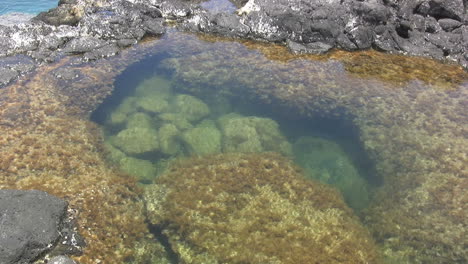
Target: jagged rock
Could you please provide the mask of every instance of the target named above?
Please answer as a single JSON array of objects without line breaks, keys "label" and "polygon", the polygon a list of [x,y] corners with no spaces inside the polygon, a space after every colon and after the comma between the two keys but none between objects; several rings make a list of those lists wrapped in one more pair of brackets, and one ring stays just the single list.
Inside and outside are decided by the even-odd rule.
[{"label": "jagged rock", "polygon": [[[461,27],[468,21],[465,5],[462,0],[392,0],[378,1],[346,0],[320,0],[316,1],[296,0],[246,0],[234,2],[239,9],[235,15],[231,7],[213,12],[198,1],[190,1],[134,0],[130,2],[122,0],[101,0],[98,6],[91,1],[60,1],[58,8],[40,14],[33,22],[23,26],[0,27],[0,56],[27,52],[38,61],[52,62],[60,55],[55,51],[63,49],[66,53],[83,53],[84,60],[93,60],[118,54],[120,49],[136,43],[146,35],[159,35],[165,32],[164,19],[172,19],[182,22],[180,27],[190,31],[211,33],[224,36],[247,38],[286,43],[288,41],[311,47],[305,48],[288,44],[293,51],[319,53],[327,50],[329,46],[349,50],[367,49],[373,47],[383,51],[402,52],[412,55],[421,55],[436,58],[450,58],[463,64],[461,59],[466,51],[461,42],[454,43],[452,38],[443,43],[443,36],[430,36],[413,34],[408,31],[416,31],[437,34],[441,31],[451,32],[458,35],[462,33]],[[86,44],[76,45],[83,39],[91,40]],[[434,44],[434,38],[440,38],[438,44]],[[52,27],[48,25],[63,25],[60,27]],[[13,33],[17,35],[21,37],[12,38]],[[408,40],[410,33],[413,39]],[[463,47],[457,49],[453,45]]]},{"label": "jagged rock", "polygon": [[438,22],[442,29],[448,32],[449,32],[455,29],[456,28],[460,27],[462,24],[462,23],[458,21],[453,19],[446,18],[444,19],[440,19]]},{"label": "jagged rock", "polygon": [[306,53],[317,54],[321,54],[325,53],[330,50],[333,46],[320,42],[316,42],[312,43],[302,44],[289,40],[287,42],[288,49],[289,48],[293,53],[298,54]]}]

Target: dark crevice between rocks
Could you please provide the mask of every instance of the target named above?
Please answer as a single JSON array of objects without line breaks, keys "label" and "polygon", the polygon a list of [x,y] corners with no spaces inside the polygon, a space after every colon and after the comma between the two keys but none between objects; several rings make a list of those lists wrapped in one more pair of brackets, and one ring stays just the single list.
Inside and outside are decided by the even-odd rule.
[{"label": "dark crevice between rocks", "polygon": [[167,254],[167,258],[170,262],[172,264],[179,264],[180,262],[179,257],[176,252],[172,249],[169,239],[167,235],[163,233],[164,228],[162,226],[156,225],[148,224],[150,233],[154,235],[156,240],[164,247],[165,251]]},{"label": "dark crevice between rocks", "polygon": [[399,36],[405,39],[409,39],[409,35],[410,27],[404,23],[402,22],[396,27],[396,31]]}]

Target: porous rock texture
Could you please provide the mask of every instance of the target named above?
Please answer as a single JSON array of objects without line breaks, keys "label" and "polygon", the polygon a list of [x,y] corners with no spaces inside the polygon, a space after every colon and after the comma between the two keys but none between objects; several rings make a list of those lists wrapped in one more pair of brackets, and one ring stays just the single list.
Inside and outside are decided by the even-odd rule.
[{"label": "porous rock texture", "polygon": [[[264,0],[232,1],[239,8],[236,14],[229,8],[213,11],[200,1],[124,0],[60,0],[57,8],[40,14],[29,22],[13,25],[0,25],[0,58],[17,54],[26,54],[39,62],[50,62],[65,54],[83,54],[84,60],[92,60],[115,55],[122,49],[136,43],[146,36],[159,36],[166,31],[166,22],[175,23],[180,29],[232,37],[255,39],[286,44],[294,53],[323,53],[333,48],[348,50],[359,50],[373,48],[383,51],[425,56],[456,61],[464,67],[468,67],[468,20],[466,10],[466,2],[462,0],[317,0],[313,1],[297,0]],[[0,84],[9,82],[16,77],[0,68]]]}]

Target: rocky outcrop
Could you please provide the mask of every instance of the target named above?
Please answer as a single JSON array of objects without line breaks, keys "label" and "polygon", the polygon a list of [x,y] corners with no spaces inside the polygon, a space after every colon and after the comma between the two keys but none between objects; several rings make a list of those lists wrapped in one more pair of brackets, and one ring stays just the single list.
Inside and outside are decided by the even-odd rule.
[{"label": "rocky outcrop", "polygon": [[[299,0],[266,0],[232,1],[232,6],[226,1],[210,1],[214,4],[206,4],[200,1],[124,0],[61,0],[57,8],[40,14],[30,22],[11,26],[0,26],[0,58],[20,53],[25,54],[40,62],[50,62],[61,56],[69,54],[84,54],[83,59],[93,60],[118,54],[121,49],[136,43],[144,37],[150,35],[162,35],[165,31],[164,21],[176,21],[183,30],[202,32],[230,37],[257,39],[285,44],[295,53],[322,53],[334,48],[352,51],[373,48],[383,51],[432,57],[436,59],[456,61],[467,69],[468,65],[468,20],[466,4],[463,0],[317,0],[313,1]],[[2,85],[15,78],[13,74],[2,69]],[[239,6],[238,12],[231,12]]]},{"label": "rocky outcrop", "polygon": [[411,55],[427,56],[441,60],[445,59],[457,61],[466,68],[468,64],[468,33],[468,17],[462,0],[405,0],[399,1],[383,0],[368,0],[364,1],[350,0],[319,0],[315,1],[293,0],[249,0],[236,14],[230,13],[214,13],[201,9],[195,10],[192,16],[184,24],[184,28],[193,31],[200,31],[234,37],[250,38],[276,42],[285,42],[294,53],[324,53],[332,47],[352,51],[373,48],[388,52],[399,52]]},{"label": "rocky outcrop", "polygon": [[67,225],[67,204],[65,201],[41,191],[0,190],[0,220],[1,224],[0,233],[0,263],[6,264],[21,263],[30,263],[43,253],[51,251],[58,243],[63,248],[68,244],[67,240],[76,245],[80,239],[77,239],[77,234],[70,231],[69,222]]}]

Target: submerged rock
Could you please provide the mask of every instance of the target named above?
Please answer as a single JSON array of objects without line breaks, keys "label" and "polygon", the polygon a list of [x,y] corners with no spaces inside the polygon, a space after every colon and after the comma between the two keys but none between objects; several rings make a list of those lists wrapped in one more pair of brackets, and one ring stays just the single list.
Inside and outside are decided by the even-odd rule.
[{"label": "submerged rock", "polygon": [[167,101],[162,98],[158,96],[152,96],[150,97],[145,97],[139,98],[137,102],[136,103],[136,107],[142,110],[143,111],[154,114],[164,112],[168,109],[169,105]]},{"label": "submerged rock", "polygon": [[180,261],[190,263],[292,263],[379,263],[376,249],[370,236],[342,200],[337,192],[321,183],[309,181],[303,178],[289,161],[279,155],[271,154],[224,154],[191,159],[173,163],[166,174],[161,175],[145,192],[149,221],[160,228],[168,238],[168,242]]},{"label": "submerged rock", "polygon": [[128,128],[121,131],[115,136],[111,140],[112,144],[120,149],[127,154],[131,155],[142,154],[149,152],[153,152],[159,149],[159,143],[157,131],[155,129],[143,127],[131,127],[133,128]]},{"label": "submerged rock", "polygon": [[176,126],[180,131],[183,131],[192,128],[193,126],[187,119],[183,114],[173,113],[164,113],[157,116],[163,121],[163,122],[172,124]]},{"label": "submerged rock", "polygon": [[310,178],[329,184],[339,189],[342,193],[349,206],[355,209],[364,209],[369,203],[369,198],[368,185],[362,176],[360,176],[358,171],[352,163],[347,154],[343,151],[339,145],[329,140],[311,137],[301,137],[293,144],[294,159],[296,163],[305,169],[305,175]]},{"label": "submerged rock", "polygon": [[172,104],[172,110],[177,113],[183,116],[190,122],[195,122],[205,117],[210,113],[210,109],[204,102],[197,98],[192,96],[188,95],[181,94],[176,96]]},{"label": "submerged rock", "polygon": [[160,148],[161,152],[167,155],[174,155],[182,151],[182,147],[179,141],[180,133],[179,129],[173,124],[167,123],[169,124],[165,124],[160,127],[158,132],[160,141]]},{"label": "submerged rock", "polygon": [[136,112],[138,113],[133,114],[126,119],[127,123],[126,124],[126,128],[132,128],[136,127],[145,128],[151,128],[155,127],[155,123],[153,119],[148,114],[140,112]]},{"label": "submerged rock", "polygon": [[245,117],[235,114],[228,114],[219,118],[218,122],[221,128],[223,135],[223,152],[252,152],[275,151],[287,155],[291,155],[291,145],[282,134],[277,123],[271,119],[252,116],[250,117]]},{"label": "submerged rock", "polygon": [[182,137],[188,149],[188,153],[199,155],[214,154],[221,153],[221,133],[216,126],[215,122],[210,120],[205,120],[198,125],[191,129],[184,132]]},{"label": "submerged rock", "polygon": [[119,164],[121,169],[125,172],[129,174],[137,177],[139,181],[144,183],[148,183],[152,182],[157,175],[157,170],[155,166],[149,161],[135,158],[131,157],[125,157],[120,160]]}]

